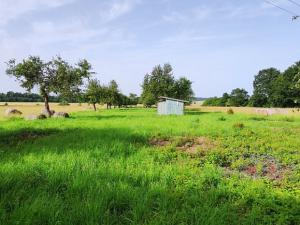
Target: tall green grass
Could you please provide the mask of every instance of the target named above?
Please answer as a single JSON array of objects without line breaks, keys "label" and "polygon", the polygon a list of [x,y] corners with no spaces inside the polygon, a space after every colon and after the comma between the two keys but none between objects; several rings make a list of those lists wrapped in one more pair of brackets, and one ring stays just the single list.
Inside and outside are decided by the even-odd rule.
[{"label": "tall green grass", "polygon": [[[204,224],[300,224],[300,183],[299,179],[300,143],[300,119],[288,120],[284,117],[266,117],[257,119],[250,116],[238,114],[189,112],[184,116],[157,116],[154,110],[131,109],[94,112],[72,113],[70,119],[50,119],[43,121],[25,121],[21,119],[3,121],[0,125],[0,224],[34,224],[38,225],[71,224]],[[206,137],[215,143],[215,147],[202,156],[191,156],[177,149],[173,146],[159,147],[149,144],[149,140],[153,137]],[[253,157],[256,161],[267,156],[279,162],[281,166],[289,168],[289,172],[281,180],[272,180],[265,177],[249,177],[237,169],[246,165]],[[238,123],[244,124],[243,129],[237,129],[233,126]]]}]

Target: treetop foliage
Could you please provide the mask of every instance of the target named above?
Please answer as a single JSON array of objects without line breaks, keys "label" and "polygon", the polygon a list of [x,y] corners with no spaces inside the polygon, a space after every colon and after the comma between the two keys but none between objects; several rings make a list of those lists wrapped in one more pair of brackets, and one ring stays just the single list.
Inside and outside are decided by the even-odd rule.
[{"label": "treetop foliage", "polygon": [[49,115],[51,115],[49,105],[49,97],[51,93],[59,94],[63,96],[68,97],[80,92],[80,87],[83,85],[84,79],[88,79],[94,72],[91,72],[92,66],[85,60],[80,60],[74,67],[65,61],[60,57],[56,57],[51,60],[46,62],[42,61],[39,57],[35,56],[29,56],[28,58],[17,64],[15,59],[11,59],[7,64],[7,68],[6,72],[8,75],[16,77],[20,83],[22,87],[26,89],[27,91],[31,91],[35,86],[39,88],[41,96],[44,98],[45,108]]},{"label": "treetop foliage", "polygon": [[212,106],[245,106],[245,105],[257,107],[300,107],[300,61],[299,61],[282,72],[275,68],[270,68],[259,71],[257,75],[255,75],[253,83],[253,94],[250,98],[245,90],[241,89],[234,89],[230,95],[226,93],[220,98],[216,97],[212,98],[206,100],[203,105]]},{"label": "treetop foliage", "polygon": [[160,65],[155,66],[150,74],[146,74],[142,86],[142,93],[141,97],[142,101],[145,106],[150,106],[155,104],[160,96],[164,96],[181,99],[186,100],[190,100],[193,95],[192,82],[186,78],[182,77],[176,80],[173,75],[173,69],[171,65],[167,63],[162,66]]}]

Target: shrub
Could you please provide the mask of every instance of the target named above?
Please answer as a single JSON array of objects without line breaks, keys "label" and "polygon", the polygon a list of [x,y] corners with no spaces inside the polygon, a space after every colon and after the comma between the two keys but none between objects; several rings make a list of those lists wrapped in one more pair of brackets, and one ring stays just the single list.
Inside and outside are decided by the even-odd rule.
[{"label": "shrub", "polygon": [[37,119],[41,120],[46,119],[47,119],[47,116],[43,114],[39,114],[37,117]]},{"label": "shrub", "polygon": [[232,110],[231,108],[227,110],[227,114],[232,115],[234,114],[233,108]]},{"label": "shrub", "polygon": [[66,106],[70,105],[67,101],[63,101],[58,104],[60,106]]},{"label": "shrub", "polygon": [[217,119],[220,121],[226,121],[226,118],[223,116],[222,116]]},{"label": "shrub", "polygon": [[253,116],[255,117],[250,117],[249,120],[260,121],[265,121],[266,119],[267,118],[263,117]]},{"label": "shrub", "polygon": [[294,122],[295,121],[293,117],[284,117],[284,119],[283,120],[287,122]]},{"label": "shrub", "polygon": [[235,123],[233,126],[233,128],[243,129],[245,126],[243,123]]},{"label": "shrub", "polygon": [[5,102],[4,106],[8,106],[8,104],[9,103]]}]

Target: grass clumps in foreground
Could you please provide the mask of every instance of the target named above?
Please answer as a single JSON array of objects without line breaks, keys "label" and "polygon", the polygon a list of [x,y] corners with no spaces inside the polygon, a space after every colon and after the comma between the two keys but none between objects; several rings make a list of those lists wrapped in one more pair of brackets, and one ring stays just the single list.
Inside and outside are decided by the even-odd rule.
[{"label": "grass clumps in foreground", "polygon": [[[251,116],[235,114],[221,121],[217,118],[226,117],[225,113],[189,113],[183,117],[171,116],[160,117],[153,110],[134,109],[130,110],[119,110],[73,113],[71,119],[37,121],[11,120],[2,121],[0,125],[0,224],[153,224],[300,224],[299,170],[300,120],[296,117],[292,123],[285,120],[251,120]],[[245,123],[245,129],[237,129],[232,126],[237,123]],[[188,150],[192,149],[202,154],[191,154]]]}]

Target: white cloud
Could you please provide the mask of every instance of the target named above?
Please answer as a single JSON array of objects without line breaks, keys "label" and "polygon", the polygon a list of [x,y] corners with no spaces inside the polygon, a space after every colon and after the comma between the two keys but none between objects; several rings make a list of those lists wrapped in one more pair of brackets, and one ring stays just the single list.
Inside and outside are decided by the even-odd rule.
[{"label": "white cloud", "polygon": [[[185,24],[190,23],[198,22],[204,20],[211,20],[234,19],[244,19],[255,18],[266,15],[273,16],[277,16],[285,12],[283,12],[271,5],[264,2],[259,3],[261,4],[253,4],[253,2],[249,2],[242,4],[237,4],[227,3],[221,6],[212,5],[208,4],[199,6],[188,10],[184,12],[172,11],[162,16],[162,20],[165,22],[170,22],[175,23],[184,22]],[[288,1],[281,0],[276,3],[284,7],[289,7]]]},{"label": "white cloud", "polygon": [[242,38],[245,36],[241,34],[222,34],[224,35],[216,34],[212,34],[208,35],[202,34],[198,32],[194,32],[190,30],[185,30],[175,35],[167,37],[160,42],[160,43],[162,46],[169,45],[173,45],[178,46],[176,45],[183,44],[188,43],[188,44],[196,42],[201,43],[201,42],[217,40],[233,39]]},{"label": "white cloud", "polygon": [[101,9],[100,15],[101,15],[103,20],[106,21],[110,21],[115,19],[131,11],[135,6],[141,2],[141,0],[115,0],[117,1],[110,2],[107,6],[106,8]]},{"label": "white cloud", "polygon": [[169,14],[163,15],[162,19],[166,22],[187,22],[198,21],[203,20],[209,18],[212,13],[212,12],[211,8],[205,6],[201,6],[194,9],[192,9],[186,12],[182,12],[174,11],[170,12]]},{"label": "white cloud", "polygon": [[66,21],[63,23],[56,24],[56,23],[50,21],[38,22],[34,22],[32,25],[32,32],[26,38],[26,39],[35,41],[35,43],[46,44],[54,43],[59,42],[66,42],[71,43],[85,41],[100,34],[106,33],[108,31],[105,29],[94,29],[90,28],[80,20],[72,21]]},{"label": "white cloud", "polygon": [[0,25],[4,25],[11,20],[15,19],[29,12],[42,9],[59,7],[60,6],[73,2],[75,0],[1,0],[0,3]]}]

